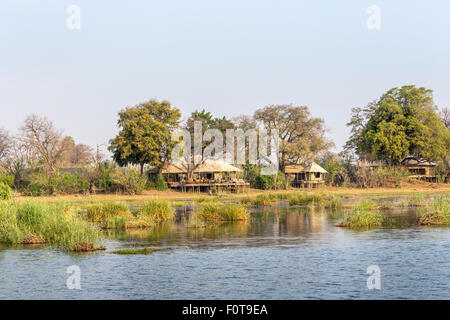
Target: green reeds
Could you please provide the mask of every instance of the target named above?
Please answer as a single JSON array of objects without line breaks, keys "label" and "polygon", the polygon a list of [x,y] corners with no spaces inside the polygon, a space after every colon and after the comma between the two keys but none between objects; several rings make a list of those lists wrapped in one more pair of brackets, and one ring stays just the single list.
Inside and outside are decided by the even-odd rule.
[{"label": "green reeds", "polygon": [[78,214],[74,213],[66,203],[46,203],[35,201],[21,202],[23,203],[11,202],[0,205],[0,242],[15,244],[26,242],[25,239],[33,238],[40,239],[44,242],[61,249],[75,251],[88,251],[98,249],[97,244],[100,238],[99,230],[83,220]]},{"label": "green reeds", "polygon": [[429,205],[419,211],[417,224],[422,225],[450,225],[450,195],[446,195],[433,200]]},{"label": "green reeds", "polygon": [[374,211],[375,207],[372,201],[365,200],[360,203],[356,205],[350,213],[346,213],[342,222],[336,225],[342,227],[357,228],[368,227],[375,227],[384,225],[387,221],[385,217],[380,213]]},{"label": "green reeds", "polygon": [[126,217],[131,217],[132,215],[127,205],[121,202],[106,202],[92,205],[88,207],[86,213],[86,217],[89,221],[94,222],[103,222],[108,219],[112,217],[119,217],[117,216]]},{"label": "green reeds", "polygon": [[341,198],[336,196],[332,196],[332,197],[325,201],[325,206],[326,208],[337,209],[342,207],[343,205]]},{"label": "green reeds", "polygon": [[205,204],[198,213],[198,218],[202,221],[237,221],[248,220],[250,216],[246,208],[242,205],[228,204],[224,204],[216,202],[211,202]]},{"label": "green reeds", "polygon": [[145,202],[143,205],[138,208],[137,215],[138,218],[142,218],[149,219],[156,222],[161,222],[173,220],[174,216],[174,210],[168,201],[156,199],[152,199]]},{"label": "green reeds", "polygon": [[318,194],[314,193],[309,194],[305,192],[299,192],[301,193],[296,193],[291,195],[289,198],[289,205],[294,206],[321,206],[325,204],[326,196],[325,194],[321,193]]}]

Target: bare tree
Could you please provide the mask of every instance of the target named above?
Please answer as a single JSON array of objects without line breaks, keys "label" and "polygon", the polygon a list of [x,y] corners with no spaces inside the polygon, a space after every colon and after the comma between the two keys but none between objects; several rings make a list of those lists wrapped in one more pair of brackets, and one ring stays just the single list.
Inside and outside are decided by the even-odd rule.
[{"label": "bare tree", "polygon": [[6,130],[0,128],[0,161],[6,156],[11,147],[11,138]]},{"label": "bare tree", "polygon": [[26,117],[24,124],[21,128],[21,141],[25,144],[26,148],[36,153],[44,162],[49,171],[55,171],[59,162],[67,149],[67,141],[62,138],[61,131],[58,131],[54,126],[52,122],[45,117],[41,117],[35,114]]},{"label": "bare tree", "polygon": [[70,159],[71,164],[74,165],[81,165],[93,162],[94,160],[94,153],[93,148],[87,145],[83,144],[76,144],[73,148],[71,152]]},{"label": "bare tree", "polygon": [[440,115],[443,123],[446,128],[450,128],[450,109],[446,107],[441,110]]}]

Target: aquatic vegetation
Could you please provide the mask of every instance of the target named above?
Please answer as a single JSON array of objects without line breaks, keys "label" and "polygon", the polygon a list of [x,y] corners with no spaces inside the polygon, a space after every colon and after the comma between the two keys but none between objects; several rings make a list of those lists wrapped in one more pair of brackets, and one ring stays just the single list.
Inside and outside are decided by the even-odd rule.
[{"label": "aquatic vegetation", "polygon": [[246,207],[242,205],[230,204],[225,204],[217,202],[211,202],[206,204],[202,207],[198,213],[198,218],[203,221],[230,221],[249,220],[250,215]]},{"label": "aquatic vegetation", "polygon": [[313,193],[309,194],[305,192],[301,192],[299,193],[291,194],[288,200],[289,200],[289,205],[294,206],[305,206],[309,205],[314,206],[320,206],[325,204],[326,195],[322,193]]},{"label": "aquatic vegetation", "polygon": [[92,205],[87,207],[86,215],[87,219],[92,222],[103,222],[111,217],[115,217],[119,216],[124,217],[133,217],[127,205],[121,202],[106,202]]},{"label": "aquatic vegetation", "polygon": [[168,201],[156,199],[152,199],[147,201],[142,205],[138,208],[137,217],[140,218],[149,219],[156,222],[171,221],[174,217],[174,210]]},{"label": "aquatic vegetation", "polygon": [[275,205],[278,201],[277,195],[264,193],[265,194],[260,194],[255,197],[250,197],[248,196],[240,199],[240,204],[246,205],[257,206],[255,207],[270,206]]},{"label": "aquatic vegetation", "polygon": [[30,239],[40,239],[40,243],[44,242],[64,250],[81,251],[94,250],[98,248],[97,244],[100,238],[99,230],[91,225],[71,210],[66,203],[46,203],[34,201],[28,201],[26,202],[11,202],[0,205],[0,242],[15,244],[22,243],[30,243]]},{"label": "aquatic vegetation", "polygon": [[418,215],[418,219],[417,223],[420,225],[450,225],[450,194],[442,197],[435,199],[427,206],[425,208],[421,209]]},{"label": "aquatic vegetation", "polygon": [[336,196],[332,196],[331,198],[325,201],[325,207],[328,208],[334,209],[341,208],[343,205],[341,198]]},{"label": "aquatic vegetation", "polygon": [[152,253],[156,250],[149,248],[145,247],[140,249],[135,248],[127,249],[116,250],[111,253],[115,253],[114,254],[126,255],[145,254],[145,255],[148,254]]},{"label": "aquatic vegetation", "polygon": [[343,227],[355,228],[368,227],[375,227],[384,225],[387,221],[384,215],[378,212],[373,211],[375,207],[373,202],[365,200],[360,203],[356,205],[350,213],[346,213],[342,222],[336,226]]},{"label": "aquatic vegetation", "polygon": [[426,205],[426,200],[425,202],[424,194],[422,193],[418,193],[416,194],[410,198],[409,199],[409,206],[412,207],[421,207]]}]

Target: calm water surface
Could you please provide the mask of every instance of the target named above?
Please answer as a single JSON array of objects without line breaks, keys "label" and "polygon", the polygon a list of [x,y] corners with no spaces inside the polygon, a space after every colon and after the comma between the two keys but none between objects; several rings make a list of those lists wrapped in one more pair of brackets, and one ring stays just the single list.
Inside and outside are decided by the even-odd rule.
[{"label": "calm water surface", "polygon": [[[148,231],[110,232],[105,243],[108,251],[91,254],[69,254],[48,248],[0,247],[0,299],[392,299],[450,299],[450,229],[418,227],[409,225],[414,217],[412,212],[395,213],[397,227],[355,231],[334,227],[340,217],[323,209],[291,208],[271,208],[252,213],[255,218],[251,223],[225,224],[215,228],[195,229],[186,228],[181,221]],[[373,264],[381,268],[381,290],[368,290],[366,284],[368,276],[366,269]],[[81,290],[68,290],[66,268],[77,264],[81,270]],[[135,247],[150,247],[160,250],[150,255],[117,255],[110,252],[119,248]]]}]

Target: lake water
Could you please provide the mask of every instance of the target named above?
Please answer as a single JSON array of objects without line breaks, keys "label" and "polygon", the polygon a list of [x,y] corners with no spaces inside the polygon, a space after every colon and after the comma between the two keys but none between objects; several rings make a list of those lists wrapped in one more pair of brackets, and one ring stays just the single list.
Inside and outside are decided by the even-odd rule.
[{"label": "lake water", "polygon": [[[432,228],[411,226],[415,213],[406,211],[393,214],[398,224],[395,228],[381,228],[359,231],[334,227],[339,217],[323,209],[293,208],[267,208],[253,213],[254,219],[249,223],[225,224],[214,228],[196,229],[186,228],[181,221],[156,228],[150,231],[110,232],[105,243],[106,251],[88,254],[69,254],[49,248],[0,247],[0,299],[450,299],[450,228]],[[65,271],[71,265],[78,265],[81,271],[81,290],[69,290],[65,282],[69,276]],[[381,273],[381,290],[368,290],[367,285],[367,268],[372,265],[379,266]],[[160,250],[148,255],[118,255],[110,252],[120,248],[135,247],[150,247]]]}]

